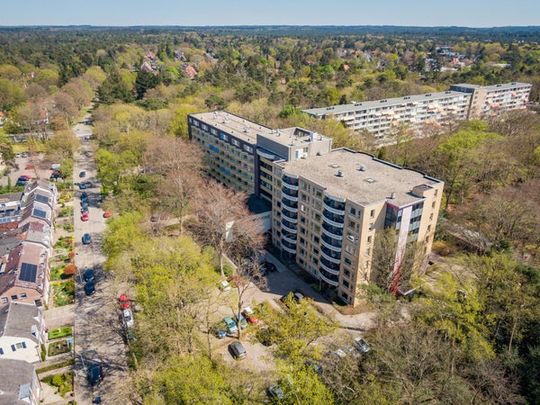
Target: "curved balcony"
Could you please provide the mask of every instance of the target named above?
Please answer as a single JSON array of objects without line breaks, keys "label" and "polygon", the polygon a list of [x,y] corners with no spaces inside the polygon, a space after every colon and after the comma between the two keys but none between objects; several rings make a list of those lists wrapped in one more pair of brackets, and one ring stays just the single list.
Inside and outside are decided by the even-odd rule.
[{"label": "curved balcony", "polygon": [[286,249],[292,250],[295,254],[296,250],[296,242],[292,243],[291,243],[284,239],[286,238],[282,238],[281,240],[281,244],[282,246],[288,248]]},{"label": "curved balcony", "polygon": [[321,244],[329,249],[333,250],[337,252],[341,252],[342,248],[341,249],[341,245],[337,246],[325,240],[324,237],[320,239],[320,242]]},{"label": "curved balcony", "polygon": [[339,274],[340,266],[340,265],[327,260],[323,257],[320,257],[319,263],[325,267],[328,271],[333,273],[334,274]]},{"label": "curved balcony", "polygon": [[282,228],[293,234],[297,234],[297,230],[294,224],[286,223],[289,221],[283,220],[282,220],[281,224]]},{"label": "curved balcony", "polygon": [[292,239],[288,236],[282,233],[282,239],[291,245],[297,246],[296,245],[296,239]]},{"label": "curved balcony", "polygon": [[336,203],[343,203],[343,205],[346,201],[346,199],[342,197],[336,196],[331,194],[326,191],[325,190],[323,194],[325,199],[328,199]]},{"label": "curved balcony", "polygon": [[345,219],[344,214],[337,214],[333,213],[328,210],[324,209],[323,212],[323,216],[329,220],[330,220],[337,223],[343,224]]},{"label": "curved balcony", "polygon": [[331,257],[332,259],[340,261],[341,257],[341,253],[326,247],[327,246],[321,246],[321,251],[325,253],[325,255]]},{"label": "curved balcony", "polygon": [[284,244],[282,242],[281,246],[283,250],[289,253],[294,255],[295,253],[296,255],[296,249],[291,249],[289,248]]},{"label": "curved balcony", "polygon": [[297,212],[298,207],[298,203],[287,199],[282,199],[282,204],[292,211],[296,210]]},{"label": "curved balcony", "polygon": [[326,260],[327,260],[332,263],[337,264],[339,265],[340,261],[340,259],[337,259],[333,257],[328,255],[321,249],[321,257],[322,257]]},{"label": "curved balcony", "polygon": [[297,192],[299,190],[299,186],[297,185],[290,184],[284,181],[282,181],[282,185],[288,189],[292,190]]},{"label": "curved balcony", "polygon": [[324,222],[334,227],[339,228],[343,228],[344,224],[342,223],[336,222],[330,219],[323,215],[323,222]]},{"label": "curved balcony", "polygon": [[283,173],[282,178],[282,183],[286,183],[293,186],[298,186],[299,180],[298,176],[294,175],[288,174]]},{"label": "curved balcony", "polygon": [[319,275],[322,280],[328,284],[333,286],[336,287],[340,284],[339,283],[336,279],[336,281],[332,280],[331,279],[326,277],[323,269],[320,269],[319,271]]},{"label": "curved balcony", "polygon": [[282,201],[284,197],[285,199],[286,197],[286,199],[297,203],[298,201],[298,197],[296,196],[291,196],[285,193],[282,193]]},{"label": "curved balcony", "polygon": [[297,213],[293,213],[290,211],[282,209],[281,213],[283,214],[281,215],[288,219],[286,220],[292,223],[297,223]]},{"label": "curved balcony", "polygon": [[343,239],[343,228],[333,226],[324,222],[323,221],[322,227],[322,231],[329,236],[340,241]]},{"label": "curved balcony", "polygon": [[325,200],[323,200],[323,203],[324,209],[328,211],[333,214],[340,215],[344,215],[345,213],[345,206],[343,206],[343,209],[339,209],[334,207],[331,205],[327,204]]}]

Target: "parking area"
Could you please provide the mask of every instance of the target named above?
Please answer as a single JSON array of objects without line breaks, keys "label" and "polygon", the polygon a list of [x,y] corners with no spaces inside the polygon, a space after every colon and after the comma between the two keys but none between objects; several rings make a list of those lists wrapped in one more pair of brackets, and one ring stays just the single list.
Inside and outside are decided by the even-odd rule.
[{"label": "parking area", "polygon": [[0,185],[7,186],[9,180],[12,186],[16,185],[17,179],[21,176],[26,176],[30,178],[34,178],[49,179],[52,172],[50,166],[51,165],[44,161],[44,154],[40,153],[32,155],[25,153],[18,153],[15,158],[15,167],[10,169],[9,174],[3,176],[0,180]]}]

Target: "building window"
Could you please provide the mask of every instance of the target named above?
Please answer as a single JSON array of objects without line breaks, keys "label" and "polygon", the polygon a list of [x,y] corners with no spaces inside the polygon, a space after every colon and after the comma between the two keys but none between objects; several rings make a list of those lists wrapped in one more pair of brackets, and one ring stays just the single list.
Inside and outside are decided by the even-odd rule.
[{"label": "building window", "polygon": [[345,256],[344,261],[346,264],[350,265],[352,264],[350,259],[346,257]]},{"label": "building window", "polygon": [[17,300],[18,298],[18,296],[16,295],[12,295],[11,298],[11,300]]},{"label": "building window", "polygon": [[428,225],[427,230],[427,232],[430,232],[431,230],[431,225]]},{"label": "building window", "polygon": [[319,237],[315,236],[314,235],[313,239],[315,243],[319,243],[320,241]]},{"label": "building window", "polygon": [[253,151],[253,148],[251,146],[245,145],[244,146],[244,150],[250,153],[254,152]]},{"label": "building window", "polygon": [[17,349],[21,349],[26,348],[26,343],[24,342],[20,342],[22,343],[17,343],[16,346]]},{"label": "building window", "polygon": [[2,297],[0,301],[3,303],[7,303],[8,302],[8,298],[6,297]]},{"label": "building window", "polygon": [[373,230],[374,224],[375,223],[370,223],[369,226],[369,230]]},{"label": "building window", "polygon": [[349,298],[347,294],[343,292],[341,294],[343,299],[348,302],[349,300]]},{"label": "building window", "polygon": [[348,289],[349,289],[350,285],[348,281],[345,280],[344,279],[342,284]]},{"label": "building window", "polygon": [[435,208],[436,203],[434,200],[432,203],[432,208]]},{"label": "building window", "polygon": [[356,215],[356,208],[352,207],[350,209],[350,214],[352,215]]},{"label": "building window", "polygon": [[26,293],[22,293],[19,295],[19,298],[23,299],[21,298],[27,298],[27,294]]},{"label": "building window", "polygon": [[373,208],[370,213],[370,217],[373,218],[375,217],[375,211]]},{"label": "building window", "polygon": [[346,275],[349,279],[351,274],[349,270],[345,269],[344,271],[345,277]]},{"label": "building window", "polygon": [[370,243],[372,242],[372,236],[371,235],[367,237],[367,242]]}]

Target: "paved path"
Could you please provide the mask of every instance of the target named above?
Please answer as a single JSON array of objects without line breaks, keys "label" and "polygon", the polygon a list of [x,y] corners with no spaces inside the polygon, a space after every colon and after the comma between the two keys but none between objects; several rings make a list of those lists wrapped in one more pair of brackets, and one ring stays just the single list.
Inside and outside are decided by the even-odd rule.
[{"label": "paved path", "polygon": [[74,315],[75,305],[66,305],[61,307],[53,307],[44,312],[45,323],[48,329],[52,329],[67,325],[73,325],[74,321]]},{"label": "paved path", "polygon": [[[122,382],[126,380],[128,370],[125,349],[120,332],[120,326],[115,299],[118,293],[112,282],[103,271],[102,266],[105,260],[101,250],[101,245],[105,222],[102,209],[97,206],[100,189],[96,177],[95,161],[92,154],[84,154],[93,150],[88,142],[83,141],[80,153],[76,154],[74,168],[74,181],[79,182],[79,172],[86,171],[86,177],[80,181],[90,181],[94,184],[93,188],[86,190],[89,196],[89,222],[82,222],[80,218],[80,192],[76,193],[74,209],[75,221],[75,263],[81,273],[85,267],[93,267],[96,272],[96,292],[91,296],[85,296],[80,273],[77,277],[75,320],[75,352],[76,356],[75,373],[75,386],[76,400],[78,404],[90,404],[96,395],[100,395],[104,404],[118,404],[118,394]],[[92,363],[101,363],[104,371],[104,379],[98,387],[90,387],[86,378],[87,366]],[[91,127],[78,124],[74,129],[77,136],[84,137],[91,133]],[[81,239],[84,233],[90,233],[92,240],[91,245],[83,245]]]}]

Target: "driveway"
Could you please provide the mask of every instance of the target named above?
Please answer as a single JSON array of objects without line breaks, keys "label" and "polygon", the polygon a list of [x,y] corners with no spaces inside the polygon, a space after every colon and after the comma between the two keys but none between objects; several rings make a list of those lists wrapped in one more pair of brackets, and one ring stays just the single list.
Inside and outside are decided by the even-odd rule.
[{"label": "driveway", "polygon": [[[89,197],[89,221],[82,222],[80,216],[80,191],[76,192],[74,208],[75,222],[75,263],[78,269],[75,311],[75,352],[76,356],[75,373],[75,398],[78,404],[90,404],[96,395],[100,395],[104,404],[118,403],[120,387],[125,380],[128,372],[125,346],[121,336],[119,318],[116,305],[117,290],[102,268],[105,258],[101,250],[101,246],[105,222],[102,209],[98,205],[100,187],[96,177],[96,169],[91,144],[83,140],[80,152],[76,154],[74,168],[74,182],[89,181],[93,183],[93,187],[86,190]],[[91,362],[99,363],[103,366],[104,379],[98,387],[90,387],[86,379],[86,369]],[[86,267],[94,267],[96,274],[96,292],[90,296],[85,296],[81,274]],[[80,137],[91,135],[91,127],[78,124],[74,131]],[[92,240],[91,245],[83,245],[81,239],[84,233],[90,233]],[[86,178],[79,179],[80,171],[86,171]]]}]

